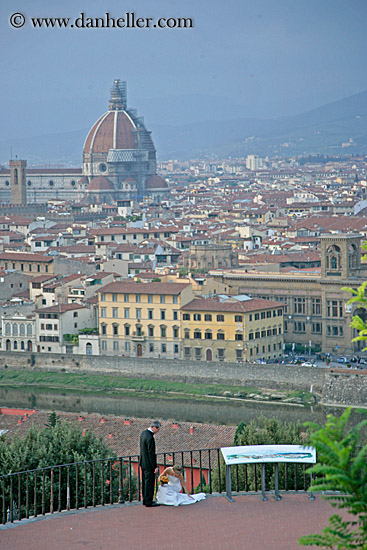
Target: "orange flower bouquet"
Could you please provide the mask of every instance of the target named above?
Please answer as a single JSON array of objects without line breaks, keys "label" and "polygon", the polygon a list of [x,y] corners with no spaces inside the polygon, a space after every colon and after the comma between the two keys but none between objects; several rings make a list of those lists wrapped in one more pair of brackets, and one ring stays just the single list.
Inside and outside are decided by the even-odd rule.
[{"label": "orange flower bouquet", "polygon": [[163,486],[169,483],[169,480],[167,476],[162,476],[160,479],[160,484]]}]

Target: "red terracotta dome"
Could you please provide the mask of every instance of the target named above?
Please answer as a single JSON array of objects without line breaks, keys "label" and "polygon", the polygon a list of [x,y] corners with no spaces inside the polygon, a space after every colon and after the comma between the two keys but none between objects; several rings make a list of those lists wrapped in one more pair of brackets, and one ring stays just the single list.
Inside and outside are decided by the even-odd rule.
[{"label": "red terracotta dome", "polygon": [[111,149],[135,149],[135,144],[136,126],[130,116],[124,110],[110,110],[103,114],[92,127],[87,136],[84,146],[83,153],[106,153]]},{"label": "red terracotta dome", "polygon": [[156,175],[152,175],[146,179],[145,188],[148,189],[167,189],[168,187],[167,182],[160,176]]},{"label": "red terracotta dome", "polygon": [[93,178],[89,184],[87,190],[90,191],[113,191],[114,189],[113,183],[106,177],[104,176],[98,176],[94,178]]}]

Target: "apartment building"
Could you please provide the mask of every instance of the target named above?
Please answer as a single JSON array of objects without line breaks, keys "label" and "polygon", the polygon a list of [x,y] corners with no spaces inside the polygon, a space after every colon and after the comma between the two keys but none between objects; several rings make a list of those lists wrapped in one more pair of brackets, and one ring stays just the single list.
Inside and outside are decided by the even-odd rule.
[{"label": "apartment building", "polygon": [[124,282],[113,282],[98,291],[100,350],[101,355],[115,355],[132,357],[165,358],[169,359],[181,357],[180,317],[180,308],[193,299],[192,286],[188,283],[170,283],[154,282],[150,283]]},{"label": "apartment building", "polygon": [[247,296],[219,296],[215,298],[201,298],[195,299],[181,308],[183,359],[188,359],[211,361],[222,361],[229,362],[279,358],[283,353],[283,318],[284,306],[278,303],[260,299],[252,299]]}]

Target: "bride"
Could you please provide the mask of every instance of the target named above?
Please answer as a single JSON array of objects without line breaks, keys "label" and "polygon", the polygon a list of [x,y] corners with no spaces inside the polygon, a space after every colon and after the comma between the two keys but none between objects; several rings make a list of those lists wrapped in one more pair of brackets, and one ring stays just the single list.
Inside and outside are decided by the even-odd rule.
[{"label": "bride", "polygon": [[[191,495],[187,494],[186,486],[183,475],[183,467],[179,465],[175,465],[172,467],[167,467],[161,474],[158,479],[159,483],[162,477],[166,476],[169,480],[168,484],[160,485],[156,497],[157,504],[176,506],[181,505],[191,504],[203,499],[205,499],[205,493],[200,493]],[[184,493],[181,493],[181,487]]]}]

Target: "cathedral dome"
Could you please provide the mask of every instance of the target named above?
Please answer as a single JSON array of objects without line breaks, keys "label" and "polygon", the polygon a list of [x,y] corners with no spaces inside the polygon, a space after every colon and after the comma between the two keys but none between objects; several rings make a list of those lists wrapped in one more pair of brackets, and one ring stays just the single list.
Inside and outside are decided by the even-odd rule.
[{"label": "cathedral dome", "polygon": [[113,183],[106,177],[104,176],[97,176],[92,179],[87,188],[88,192],[91,191],[113,191],[114,189]]},{"label": "cathedral dome", "polygon": [[145,187],[147,190],[150,189],[167,189],[168,187],[167,182],[160,176],[156,175],[152,175],[147,178],[145,183]]}]

